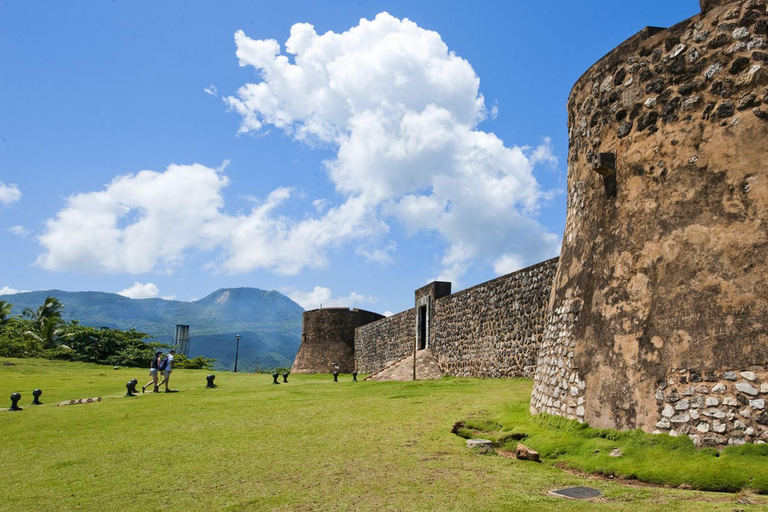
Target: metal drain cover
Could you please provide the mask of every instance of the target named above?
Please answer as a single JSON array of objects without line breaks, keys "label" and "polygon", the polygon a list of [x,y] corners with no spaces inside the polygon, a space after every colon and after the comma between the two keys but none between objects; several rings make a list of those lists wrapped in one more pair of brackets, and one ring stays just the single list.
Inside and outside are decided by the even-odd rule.
[{"label": "metal drain cover", "polygon": [[581,487],[575,487],[550,491],[550,494],[560,497],[577,500],[595,498],[601,496],[602,494],[599,490],[592,488],[579,486]]}]

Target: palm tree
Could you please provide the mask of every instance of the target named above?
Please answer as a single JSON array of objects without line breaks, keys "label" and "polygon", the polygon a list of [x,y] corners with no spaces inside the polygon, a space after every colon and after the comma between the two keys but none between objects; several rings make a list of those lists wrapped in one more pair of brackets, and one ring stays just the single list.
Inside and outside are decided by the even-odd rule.
[{"label": "palm tree", "polygon": [[31,336],[43,344],[44,348],[53,348],[57,345],[59,338],[63,333],[67,323],[62,317],[64,306],[59,300],[52,296],[48,296],[42,305],[35,311],[27,307],[23,313],[23,317],[32,321],[34,329],[26,332]]},{"label": "palm tree", "polygon": [[12,304],[11,304],[6,301],[0,301],[0,328],[6,324],[10,321],[11,317]]}]

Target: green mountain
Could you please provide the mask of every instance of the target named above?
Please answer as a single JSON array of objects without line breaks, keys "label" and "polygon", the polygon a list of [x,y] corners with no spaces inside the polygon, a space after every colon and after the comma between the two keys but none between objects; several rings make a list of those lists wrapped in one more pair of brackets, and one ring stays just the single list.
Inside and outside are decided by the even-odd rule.
[{"label": "green mountain", "polygon": [[96,292],[69,292],[58,290],[35,291],[1,296],[3,300],[13,304],[13,314],[19,314],[27,307],[35,309],[41,305],[47,296],[54,296],[65,305],[64,319],[78,320],[82,325],[123,329],[132,328],[151,335],[158,341],[171,344],[174,336],[176,323],[190,325],[190,357],[201,356],[217,359],[216,368],[231,369],[234,365],[237,333],[241,335],[238,363],[238,371],[253,371],[254,367],[267,368],[291,365],[301,343],[301,325],[303,308],[279,292],[248,288],[219,289],[200,300],[192,302],[157,299],[132,299],[112,293]]}]

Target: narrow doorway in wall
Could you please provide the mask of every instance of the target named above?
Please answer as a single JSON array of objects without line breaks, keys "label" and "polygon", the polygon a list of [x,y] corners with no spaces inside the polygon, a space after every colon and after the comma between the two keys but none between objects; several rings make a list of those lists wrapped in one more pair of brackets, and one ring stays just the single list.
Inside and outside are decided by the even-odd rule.
[{"label": "narrow doorway in wall", "polygon": [[426,305],[419,307],[419,318],[418,345],[418,349],[421,350],[425,349],[427,345],[427,309]]}]

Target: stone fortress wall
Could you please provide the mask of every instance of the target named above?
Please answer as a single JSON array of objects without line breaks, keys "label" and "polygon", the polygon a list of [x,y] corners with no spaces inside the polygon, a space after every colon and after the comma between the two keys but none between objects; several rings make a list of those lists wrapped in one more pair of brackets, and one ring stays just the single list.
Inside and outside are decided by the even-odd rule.
[{"label": "stone fortress wall", "polygon": [[[480,377],[531,377],[545,326],[547,303],[558,262],[555,258],[450,295],[450,283],[432,283],[416,291],[415,296],[416,307],[393,316],[363,326],[355,330],[355,360],[358,372],[375,372],[413,353],[414,346],[420,343],[420,332],[427,337],[420,346],[431,349],[444,373],[455,376]],[[426,325],[420,331],[420,323],[425,321]]]},{"label": "stone fortress wall", "polygon": [[413,353],[413,349],[416,332],[416,309],[413,308],[360,327],[356,329],[353,338],[355,350],[355,366],[358,371],[364,373],[373,373],[406,356]]},{"label": "stone fortress wall", "polygon": [[698,445],[721,445],[768,441],[768,415],[764,404],[768,394],[768,125],[768,17],[765,0],[702,0],[702,13],[667,29],[647,28],[623,43],[590,68],[575,84],[568,100],[569,155],[567,219],[560,260],[549,304],[547,325],[534,377],[531,413],[545,412],[589,422],[592,426],[689,435]]},{"label": "stone fortress wall", "polygon": [[304,312],[302,320],[302,342],[291,369],[291,373],[330,373],[337,369],[345,374],[354,371],[354,332],[357,327],[384,318],[382,315],[364,310],[344,308],[322,308]]}]

